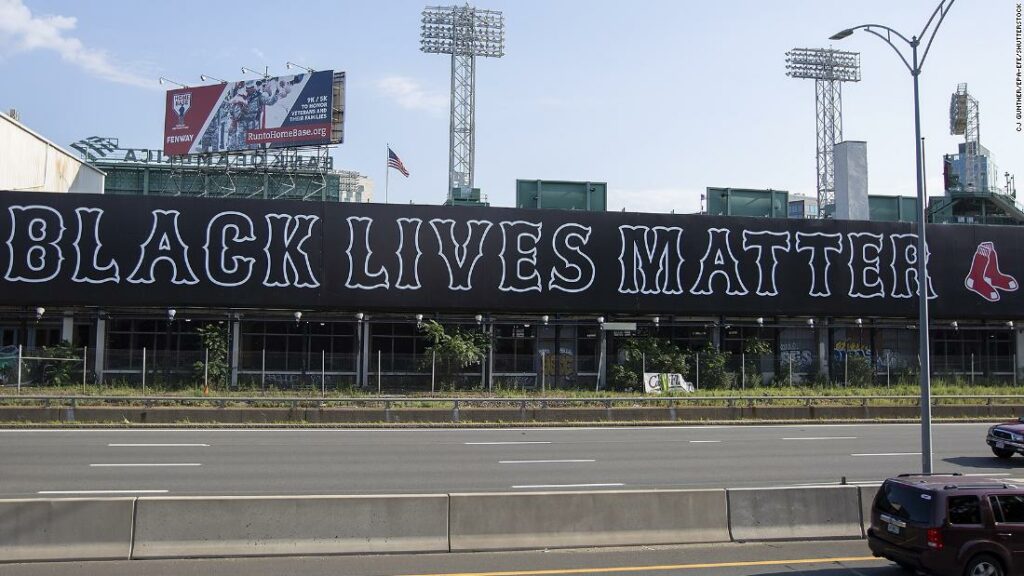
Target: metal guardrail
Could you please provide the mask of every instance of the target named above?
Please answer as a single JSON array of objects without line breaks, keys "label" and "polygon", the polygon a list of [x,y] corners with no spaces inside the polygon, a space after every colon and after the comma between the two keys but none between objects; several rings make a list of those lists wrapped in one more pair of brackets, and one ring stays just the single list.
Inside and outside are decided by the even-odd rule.
[{"label": "metal guardrail", "polygon": [[[380,405],[387,409],[396,404],[428,404],[449,405],[455,410],[476,405],[482,406],[500,404],[546,408],[552,405],[599,405],[608,408],[616,404],[681,405],[704,403],[722,403],[728,406],[747,406],[768,405],[781,402],[792,402],[812,406],[816,403],[843,402],[865,406],[875,402],[892,401],[909,402],[913,405],[919,405],[920,395],[833,395],[727,396],[692,396],[550,397],[517,398],[513,397],[423,397],[390,395],[355,397],[304,397],[162,396],[31,395],[0,395],[0,404],[7,403],[35,402],[46,405],[73,406],[80,404],[145,405],[185,405],[206,404],[222,407],[230,405],[275,405],[295,407],[302,405],[313,405],[318,407],[351,405],[355,406]],[[1003,394],[999,395],[932,395],[933,405],[949,404],[951,400],[958,401],[980,400],[976,405],[992,405],[995,400],[1024,402],[1024,394]]]}]

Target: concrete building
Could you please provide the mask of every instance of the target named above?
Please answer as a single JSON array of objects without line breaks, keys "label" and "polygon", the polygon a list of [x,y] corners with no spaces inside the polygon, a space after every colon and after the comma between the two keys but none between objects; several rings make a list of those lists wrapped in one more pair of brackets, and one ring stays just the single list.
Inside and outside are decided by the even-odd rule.
[{"label": "concrete building", "polygon": [[76,155],[62,148],[29,128],[18,120],[15,111],[8,114],[0,113],[0,190],[91,193],[100,194],[104,192],[105,175],[102,170],[83,161]]}]

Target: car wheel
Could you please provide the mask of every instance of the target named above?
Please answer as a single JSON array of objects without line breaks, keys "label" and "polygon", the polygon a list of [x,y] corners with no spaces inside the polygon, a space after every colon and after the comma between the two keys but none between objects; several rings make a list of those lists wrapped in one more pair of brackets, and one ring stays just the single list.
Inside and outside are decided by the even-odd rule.
[{"label": "car wheel", "polygon": [[916,568],[911,564],[906,562],[900,561],[894,561],[899,567],[905,571],[912,572],[916,572]]},{"label": "car wheel", "polygon": [[971,559],[966,568],[964,576],[1004,576],[1004,572],[1001,563],[995,558],[989,555],[978,555]]},{"label": "car wheel", "polygon": [[1007,459],[1012,457],[1015,451],[1011,449],[1004,449],[992,448],[992,451],[995,456],[1002,459]]}]

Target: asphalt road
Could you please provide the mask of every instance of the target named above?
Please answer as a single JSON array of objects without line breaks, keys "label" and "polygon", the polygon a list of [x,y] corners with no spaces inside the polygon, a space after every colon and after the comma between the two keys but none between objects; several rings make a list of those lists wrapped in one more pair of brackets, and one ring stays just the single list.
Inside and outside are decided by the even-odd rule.
[{"label": "asphalt road", "polygon": [[[419,429],[353,430],[348,429],[168,430],[0,430],[0,497],[181,494],[185,495],[343,494],[778,486],[838,483],[844,475],[850,483],[876,483],[888,476],[920,470],[920,429],[917,425],[859,424],[849,425],[644,427],[630,428]],[[935,470],[1024,479],[1024,457],[998,461],[984,444],[985,424],[940,424],[934,428]]]},{"label": "asphalt road", "polygon": [[848,541],[785,542],[766,544],[729,544],[489,553],[269,558],[190,560],[150,560],[0,565],[0,572],[6,576],[52,576],[70,574],[78,576],[179,576],[183,574],[266,576],[296,575],[313,576],[567,576],[586,574],[604,574],[610,576],[905,576],[909,574],[889,562],[872,558],[864,540]]}]

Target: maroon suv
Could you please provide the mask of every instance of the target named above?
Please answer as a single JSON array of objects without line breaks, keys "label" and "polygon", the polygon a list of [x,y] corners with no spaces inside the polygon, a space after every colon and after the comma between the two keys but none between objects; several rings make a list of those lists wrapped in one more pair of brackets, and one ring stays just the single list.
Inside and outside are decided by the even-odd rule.
[{"label": "maroon suv", "polygon": [[989,428],[986,440],[995,455],[1000,458],[1009,458],[1015,453],[1024,453],[1024,417],[1017,420],[995,425]]},{"label": "maroon suv", "polygon": [[873,501],[868,539],[869,546],[874,556],[887,558],[905,568],[945,576],[1017,576],[1024,567],[1024,488],[987,478],[966,478],[958,474],[915,475],[890,478],[883,483]]}]

